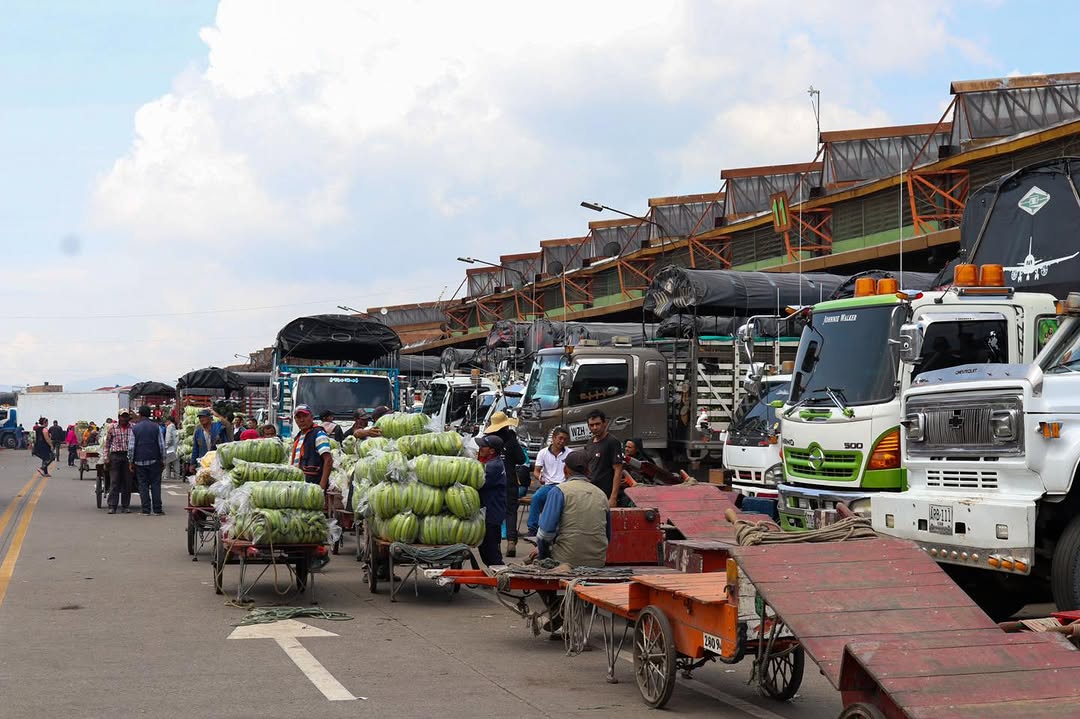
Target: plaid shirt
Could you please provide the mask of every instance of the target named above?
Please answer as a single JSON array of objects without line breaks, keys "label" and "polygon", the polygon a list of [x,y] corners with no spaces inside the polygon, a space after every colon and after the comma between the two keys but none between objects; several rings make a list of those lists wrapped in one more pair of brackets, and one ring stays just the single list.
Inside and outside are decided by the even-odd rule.
[{"label": "plaid shirt", "polygon": [[106,447],[109,454],[116,452],[125,452],[128,456],[129,463],[133,457],[134,445],[134,436],[131,426],[122,427],[119,423],[115,423],[109,428]]}]

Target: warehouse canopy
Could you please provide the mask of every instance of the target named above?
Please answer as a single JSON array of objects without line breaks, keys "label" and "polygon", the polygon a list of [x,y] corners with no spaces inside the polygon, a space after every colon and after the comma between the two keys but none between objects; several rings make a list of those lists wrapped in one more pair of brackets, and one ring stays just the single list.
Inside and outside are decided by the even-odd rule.
[{"label": "warehouse canopy", "polygon": [[294,319],[279,331],[275,343],[275,351],[278,356],[312,360],[349,361],[365,364],[398,351],[401,347],[400,338],[393,329],[378,321],[353,315],[319,315]]},{"label": "warehouse canopy", "polygon": [[695,270],[670,266],[658,272],[651,282],[644,299],[644,309],[663,319],[675,314],[720,315],[750,315],[762,312],[774,312],[789,305],[810,304],[826,299],[846,280],[845,276],[822,273],[774,273],[727,270]]},{"label": "warehouse canopy", "polygon": [[217,367],[209,367],[192,371],[177,379],[176,388],[181,390],[194,388],[214,390],[223,390],[227,392],[243,390],[245,383],[235,372]]},{"label": "warehouse canopy", "polygon": [[[1080,270],[1080,244],[1078,236],[1080,225],[1080,158],[1067,157],[1033,164],[1004,176],[972,193],[967,201],[961,225],[961,246],[959,260],[976,264],[999,264],[1004,267],[1006,284],[1018,290],[1049,293],[1058,298],[1065,298],[1069,291],[1077,289],[1075,278]],[[939,277],[940,282],[950,282],[954,260]]]},{"label": "warehouse canopy", "polygon": [[175,388],[162,382],[154,381],[144,381],[133,384],[129,390],[129,397],[160,396],[175,395]]}]

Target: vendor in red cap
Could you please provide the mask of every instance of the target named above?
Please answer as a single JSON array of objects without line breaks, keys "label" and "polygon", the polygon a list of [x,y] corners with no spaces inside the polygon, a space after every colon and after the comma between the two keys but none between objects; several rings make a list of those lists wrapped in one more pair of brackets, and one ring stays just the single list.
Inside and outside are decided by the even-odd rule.
[{"label": "vendor in red cap", "polygon": [[294,422],[298,430],[292,444],[291,463],[301,469],[307,482],[318,484],[324,490],[327,490],[329,477],[333,464],[330,440],[323,428],[315,424],[312,410],[306,405],[298,405],[294,411]]},{"label": "vendor in red cap", "polygon": [[506,496],[507,476],[502,459],[503,443],[499,437],[492,435],[480,437],[477,441],[478,448],[477,459],[483,463],[485,468],[485,481],[479,491],[482,507],[485,513],[486,532],[478,550],[483,562],[489,567],[503,565],[501,550],[501,529],[506,510]]}]

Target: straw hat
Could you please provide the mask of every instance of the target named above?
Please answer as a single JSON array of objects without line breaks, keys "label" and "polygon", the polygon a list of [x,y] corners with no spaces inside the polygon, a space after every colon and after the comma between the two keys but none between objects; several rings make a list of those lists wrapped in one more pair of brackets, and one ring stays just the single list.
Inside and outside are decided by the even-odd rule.
[{"label": "straw hat", "polygon": [[519,420],[508,417],[505,412],[499,411],[492,415],[490,425],[482,431],[486,434],[494,433],[506,427],[515,427],[519,425]]}]

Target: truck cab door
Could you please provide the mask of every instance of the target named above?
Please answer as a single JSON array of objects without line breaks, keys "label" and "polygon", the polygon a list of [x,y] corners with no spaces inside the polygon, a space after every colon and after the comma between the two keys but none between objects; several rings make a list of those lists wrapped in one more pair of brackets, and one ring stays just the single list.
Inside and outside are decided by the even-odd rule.
[{"label": "truck cab door", "polygon": [[587,442],[591,436],[587,426],[587,416],[594,410],[602,410],[609,419],[609,431],[621,439],[628,437],[633,428],[634,406],[634,384],[631,369],[632,357],[622,356],[601,357],[591,356],[584,358],[574,358],[572,370],[572,378],[567,389],[563,392],[564,422],[571,436],[571,443],[577,445]]},{"label": "truck cab door", "polygon": [[638,437],[643,440],[648,448],[662,448],[667,446],[667,374],[666,363],[659,359],[646,359],[634,362],[639,368],[638,390],[633,394],[635,405],[632,425],[628,438]]}]

